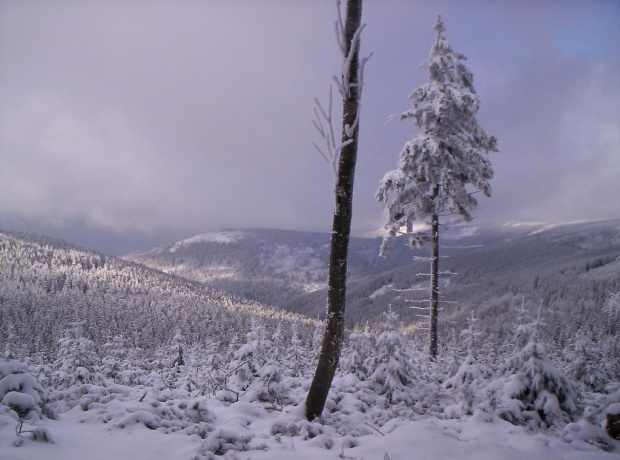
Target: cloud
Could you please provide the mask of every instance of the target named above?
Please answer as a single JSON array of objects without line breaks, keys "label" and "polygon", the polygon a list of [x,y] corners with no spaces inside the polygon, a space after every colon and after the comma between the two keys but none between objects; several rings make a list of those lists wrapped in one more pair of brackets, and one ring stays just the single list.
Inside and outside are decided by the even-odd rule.
[{"label": "cloud", "polygon": [[94,117],[79,116],[57,98],[48,93],[30,94],[19,106],[4,106],[0,115],[0,133],[3,151],[11,153],[2,156],[0,175],[0,214],[17,215],[26,220],[36,220],[49,225],[60,226],[66,220],[80,217],[90,226],[119,230],[130,226],[141,228],[153,223],[142,220],[145,208],[149,208],[156,192],[156,178],[153,170],[145,168],[151,148],[145,140],[138,137],[127,119],[118,113],[101,113]]},{"label": "cloud", "polygon": [[[157,233],[162,237],[235,227],[275,227],[329,231],[333,204],[330,169],[313,149],[312,98],[325,99],[331,76],[340,70],[333,26],[335,15],[333,2],[120,2],[57,2],[53,6],[35,2],[0,2],[0,226],[65,230],[73,239],[81,231],[108,232],[117,243],[120,234]],[[620,47],[617,2],[575,2],[568,8],[558,2],[540,2],[525,9],[517,2],[366,2],[362,53],[375,52],[368,65],[362,107],[360,148],[356,174],[353,229],[359,234],[379,228],[382,209],[373,196],[383,173],[395,168],[400,148],[416,132],[410,123],[383,124],[388,115],[408,108],[408,94],[427,79],[417,65],[426,58],[433,39],[434,15],[443,12],[450,43],[467,56],[482,102],[480,123],[499,140],[500,153],[491,157],[496,173],[493,199],[480,199],[479,220],[571,220],[618,217],[617,183],[618,163],[618,55],[607,51]]]}]

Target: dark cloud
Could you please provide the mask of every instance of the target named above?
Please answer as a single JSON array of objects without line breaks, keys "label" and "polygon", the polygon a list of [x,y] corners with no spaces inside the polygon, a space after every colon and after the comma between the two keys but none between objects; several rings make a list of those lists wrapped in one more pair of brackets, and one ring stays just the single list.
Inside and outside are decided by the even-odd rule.
[{"label": "dark cloud", "polygon": [[[114,253],[188,234],[231,227],[276,227],[329,231],[333,201],[329,168],[313,149],[312,98],[326,99],[330,77],[340,69],[333,27],[335,8],[332,2],[225,1],[215,2],[14,2],[0,2],[0,227],[47,232]],[[374,192],[384,172],[395,167],[400,149],[415,131],[408,123],[383,124],[389,114],[407,109],[409,92],[426,80],[417,65],[426,58],[433,39],[432,23],[436,14],[443,13],[452,46],[467,55],[483,103],[479,119],[488,132],[498,136],[501,153],[492,157],[496,173],[493,199],[481,201],[478,220],[572,220],[617,218],[620,214],[619,90],[620,4],[610,1],[564,2],[435,2],[365,1],[363,50],[375,52],[367,68],[355,197],[354,229],[359,235],[379,228],[382,207],[374,201]]]}]

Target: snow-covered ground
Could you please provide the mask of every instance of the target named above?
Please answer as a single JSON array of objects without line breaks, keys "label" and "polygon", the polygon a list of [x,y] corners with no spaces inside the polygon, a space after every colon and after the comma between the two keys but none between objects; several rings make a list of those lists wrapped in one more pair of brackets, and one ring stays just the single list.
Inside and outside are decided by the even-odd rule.
[{"label": "snow-covered ground", "polygon": [[[275,422],[300,420],[299,407],[287,413],[267,410],[254,404],[240,402],[226,405],[214,400],[211,409],[214,416],[213,433],[219,433],[221,439],[227,436],[236,440],[239,450],[232,449],[214,458],[268,460],[362,459],[419,460],[444,460],[465,459],[488,460],[590,460],[619,458],[617,453],[604,452],[590,445],[579,442],[567,443],[556,437],[539,433],[535,434],[502,420],[479,413],[465,420],[441,420],[432,418],[415,421],[394,420],[366,436],[354,437],[344,434],[336,436],[329,430],[310,439],[303,436],[271,435],[271,429]],[[205,442],[197,434],[189,435],[184,431],[165,433],[162,429],[150,430],[142,423],[134,423],[121,428],[118,421],[103,422],[77,407],[53,420],[39,421],[37,425],[46,428],[53,442],[49,443],[27,440],[19,447],[12,446],[15,438],[14,425],[7,417],[0,418],[0,458],[7,460],[106,460],[110,459],[159,460],[210,458],[204,454],[204,443],[215,443],[215,436],[209,436]],[[250,439],[243,448],[240,438]],[[127,402],[125,406],[130,407],[136,402]]]}]

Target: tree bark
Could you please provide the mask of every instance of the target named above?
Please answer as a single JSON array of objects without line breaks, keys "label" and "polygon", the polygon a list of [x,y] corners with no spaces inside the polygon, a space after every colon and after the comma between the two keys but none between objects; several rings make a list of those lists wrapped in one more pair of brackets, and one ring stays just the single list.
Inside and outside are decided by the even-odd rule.
[{"label": "tree bark", "polygon": [[[438,352],[438,314],[439,292],[438,284],[439,280],[438,261],[439,263],[439,216],[433,207],[432,217],[431,238],[432,244],[431,267],[431,286],[430,309],[430,337],[429,354],[432,361],[436,360]],[[433,201],[439,194],[439,185],[436,185],[433,191]]]},{"label": "tree bark", "polygon": [[[352,213],[352,196],[358,143],[359,121],[352,135],[352,142],[341,149],[340,155],[336,188],[336,207],[334,213],[331,240],[330,262],[328,280],[328,290],[326,328],[317,367],[306,401],[306,416],[310,421],[321,415],[338,365],[344,336],[346,295],[347,260]],[[353,52],[348,79],[350,91],[349,97],[344,100],[343,109],[343,123],[342,142],[349,140],[344,128],[346,125],[354,126],[359,112],[359,90],[358,85],[359,41]],[[348,0],[344,30],[347,56],[351,50],[353,38],[361,23],[362,0]]]}]

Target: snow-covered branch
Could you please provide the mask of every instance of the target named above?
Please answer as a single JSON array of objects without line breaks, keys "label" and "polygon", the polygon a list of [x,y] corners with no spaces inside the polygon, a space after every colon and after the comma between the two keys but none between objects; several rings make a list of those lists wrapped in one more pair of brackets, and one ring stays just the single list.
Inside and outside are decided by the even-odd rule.
[{"label": "snow-covered branch", "polygon": [[[327,111],[317,98],[315,98],[314,117],[313,124],[323,140],[323,148],[313,142],[314,147],[330,166],[334,179],[334,193],[336,191],[338,167],[341,150],[352,142],[359,123],[361,106],[359,102],[355,119],[352,125],[347,124],[343,126],[343,137],[348,138],[342,142],[336,142],[335,133],[332,116],[333,97],[331,84]],[[341,1],[337,2],[338,17],[335,26],[337,41],[343,57],[342,68],[342,73],[339,80],[335,75],[332,78],[344,100],[351,98],[350,70],[355,52],[359,46],[361,33],[365,27],[365,24],[359,25],[351,41],[349,52],[347,54],[345,31],[341,8]],[[355,85],[358,89],[357,99],[361,101],[361,95],[365,65],[372,55],[372,52],[369,56],[362,58],[357,69],[357,77]]]}]

